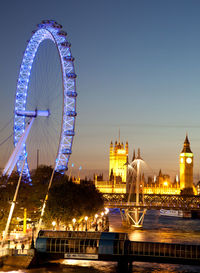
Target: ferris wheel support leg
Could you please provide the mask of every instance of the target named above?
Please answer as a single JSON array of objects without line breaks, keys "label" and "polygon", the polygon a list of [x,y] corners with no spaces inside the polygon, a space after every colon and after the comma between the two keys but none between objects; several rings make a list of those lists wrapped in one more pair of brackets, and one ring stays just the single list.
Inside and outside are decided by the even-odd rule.
[{"label": "ferris wheel support leg", "polygon": [[26,159],[25,157],[23,164],[20,176],[18,182],[14,197],[12,202],[9,214],[7,221],[5,230],[3,236],[3,241],[5,241],[6,240],[9,228],[13,213],[15,206],[18,193],[19,188],[21,181],[22,176],[25,163]]},{"label": "ferris wheel support leg", "polygon": [[49,191],[51,187],[55,171],[55,166],[54,169],[53,169],[51,177],[49,183],[47,191],[43,204],[41,212],[41,214],[38,225],[36,234],[38,234],[38,233],[40,230],[43,218],[46,205],[48,199]]},{"label": "ferris wheel support leg", "polygon": [[24,132],[18,142],[15,148],[6,165],[3,171],[3,175],[4,175],[8,174],[6,175],[10,176],[15,166],[20,154],[22,150],[22,148],[26,141],[30,131],[32,125],[35,119],[36,118],[31,118],[31,120],[29,124],[27,126]]}]

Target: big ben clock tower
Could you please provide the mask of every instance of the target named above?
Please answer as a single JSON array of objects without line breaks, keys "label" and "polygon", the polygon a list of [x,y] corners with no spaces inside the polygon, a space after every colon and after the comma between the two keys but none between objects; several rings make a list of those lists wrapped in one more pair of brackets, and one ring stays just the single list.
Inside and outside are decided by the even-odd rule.
[{"label": "big ben clock tower", "polygon": [[181,190],[185,188],[193,188],[193,154],[190,148],[190,143],[188,139],[188,136],[186,135],[182,152],[180,154],[180,188]]}]

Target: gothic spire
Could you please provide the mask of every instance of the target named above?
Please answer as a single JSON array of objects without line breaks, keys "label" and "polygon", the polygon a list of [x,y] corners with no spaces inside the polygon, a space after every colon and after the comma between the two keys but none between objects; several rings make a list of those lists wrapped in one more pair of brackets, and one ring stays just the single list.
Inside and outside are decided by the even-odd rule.
[{"label": "gothic spire", "polygon": [[133,154],[132,161],[134,161],[136,157],[135,154],[135,150],[134,148]]},{"label": "gothic spire", "polygon": [[186,132],[186,137],[184,143],[183,148],[181,153],[192,153],[191,149],[190,148],[190,143],[188,138],[188,134]]}]

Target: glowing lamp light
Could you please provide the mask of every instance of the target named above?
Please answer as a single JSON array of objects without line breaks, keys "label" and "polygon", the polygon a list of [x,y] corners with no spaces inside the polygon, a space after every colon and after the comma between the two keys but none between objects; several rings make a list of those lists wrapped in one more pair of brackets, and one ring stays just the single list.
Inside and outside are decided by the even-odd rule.
[{"label": "glowing lamp light", "polygon": [[84,219],[85,219],[86,222],[88,219],[88,217],[86,215]]},{"label": "glowing lamp light", "polygon": [[95,218],[97,219],[98,218],[98,214],[95,214]]},{"label": "glowing lamp light", "polygon": [[54,220],[52,223],[53,227],[55,227],[56,223]]},{"label": "glowing lamp light", "polygon": [[164,181],[163,185],[166,186],[168,186],[168,182],[166,181]]},{"label": "glowing lamp light", "polygon": [[102,218],[104,216],[104,212],[102,212],[101,214]]},{"label": "glowing lamp light", "polygon": [[109,213],[109,209],[107,208],[105,208],[105,214],[107,215]]},{"label": "glowing lamp light", "polygon": [[74,217],[72,220],[73,224],[75,224],[76,223],[76,219]]}]

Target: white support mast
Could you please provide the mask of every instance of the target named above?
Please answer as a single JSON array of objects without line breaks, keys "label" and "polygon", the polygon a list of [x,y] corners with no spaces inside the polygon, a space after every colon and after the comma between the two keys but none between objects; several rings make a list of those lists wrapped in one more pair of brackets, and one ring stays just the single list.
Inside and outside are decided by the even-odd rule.
[{"label": "white support mast", "polygon": [[9,215],[7,221],[6,227],[3,235],[3,241],[5,241],[6,240],[9,228],[13,213],[15,206],[18,193],[19,188],[21,181],[22,176],[25,163],[26,159],[25,159],[23,163],[23,164],[20,176],[18,182],[14,197],[11,205]]}]

